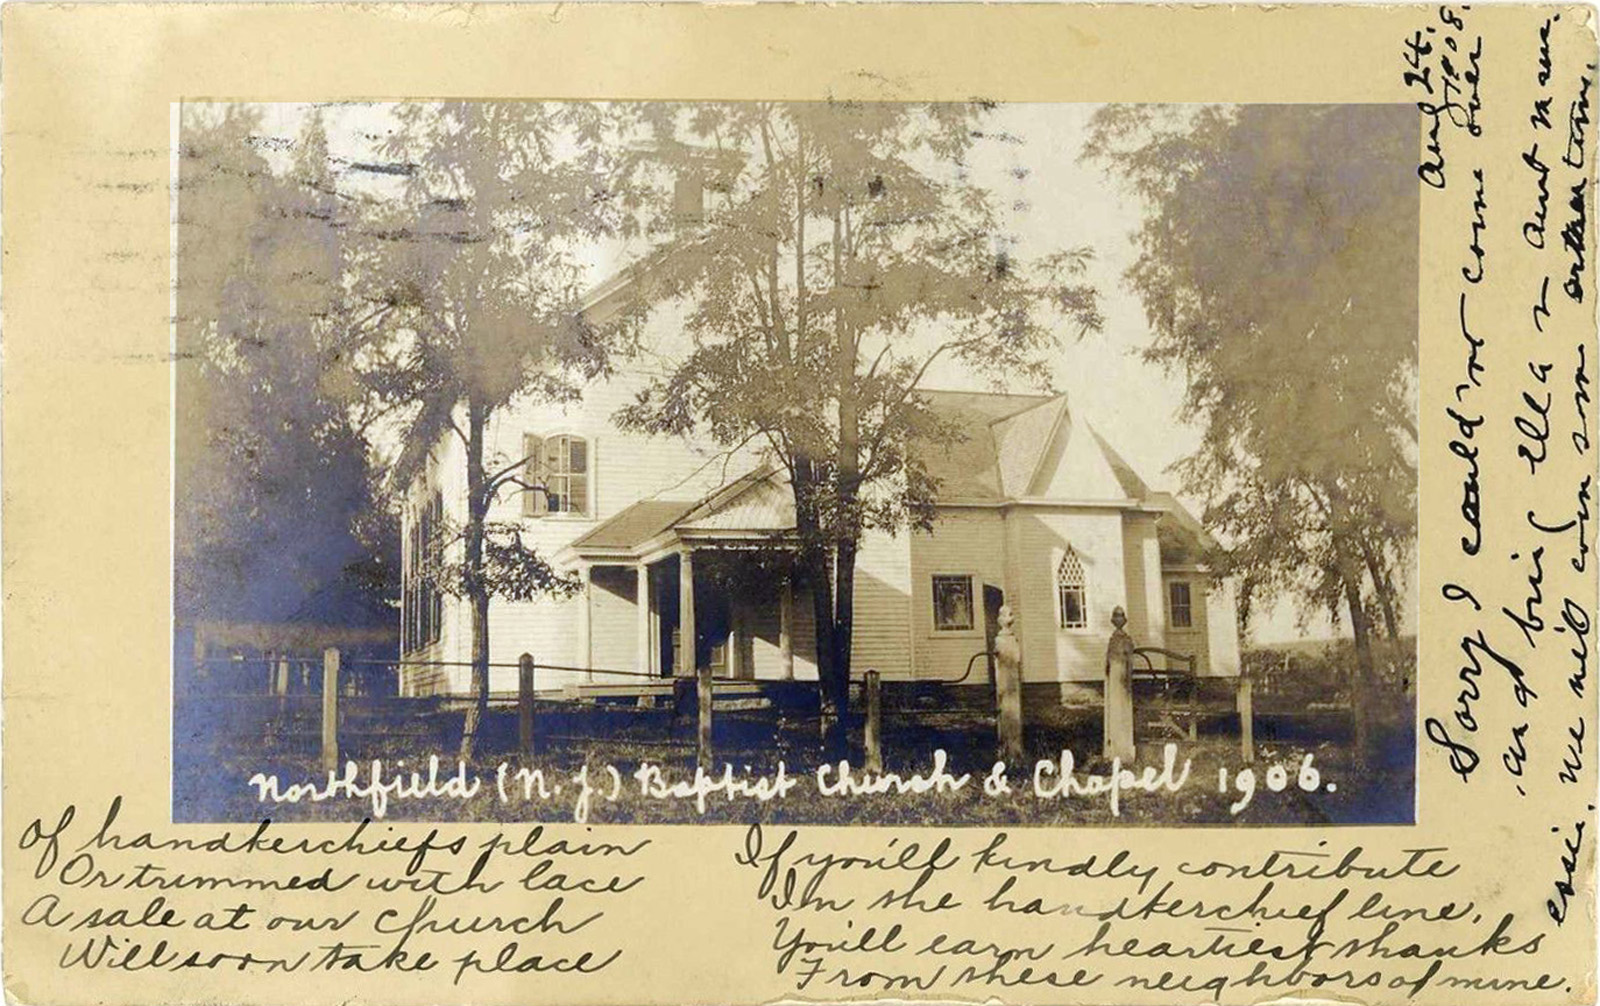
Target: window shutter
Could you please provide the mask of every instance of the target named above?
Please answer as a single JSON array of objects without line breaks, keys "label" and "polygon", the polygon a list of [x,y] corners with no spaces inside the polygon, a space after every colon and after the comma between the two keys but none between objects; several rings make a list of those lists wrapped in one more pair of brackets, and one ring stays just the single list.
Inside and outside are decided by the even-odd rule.
[{"label": "window shutter", "polygon": [[411,630],[414,607],[412,592],[416,576],[415,535],[415,520],[410,507],[406,506],[403,510],[403,523],[404,527],[403,542],[401,615],[402,629],[402,651],[407,652],[413,649]]},{"label": "window shutter", "polygon": [[[430,564],[435,578],[441,575],[444,557],[443,536],[444,512],[442,494],[435,492],[431,502],[431,520]],[[427,638],[430,643],[437,643],[442,637],[443,605],[443,594],[440,583],[435,579],[429,585],[428,633]]]},{"label": "window shutter", "polygon": [[569,488],[570,504],[568,508],[570,512],[586,516],[590,513],[589,506],[589,443],[580,437],[571,437],[569,451],[570,469]]},{"label": "window shutter", "polygon": [[[525,434],[523,438],[524,468],[523,481],[532,486],[543,486],[543,447],[541,438],[534,434]],[[546,494],[542,491],[524,490],[522,512],[524,516],[542,516],[546,511]]]}]

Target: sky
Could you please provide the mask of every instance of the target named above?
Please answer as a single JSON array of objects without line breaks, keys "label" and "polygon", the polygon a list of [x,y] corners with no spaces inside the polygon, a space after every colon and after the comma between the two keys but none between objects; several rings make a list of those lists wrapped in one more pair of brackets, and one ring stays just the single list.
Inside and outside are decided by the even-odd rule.
[{"label": "sky", "polygon": [[[970,178],[994,193],[1019,261],[1080,244],[1096,250],[1086,280],[1100,291],[1104,328],[1075,341],[1068,334],[1054,360],[1053,389],[1067,393],[1070,408],[1100,432],[1153,488],[1174,492],[1198,516],[1204,502],[1186,494],[1169,467],[1197,448],[1201,431],[1179,418],[1185,378],[1139,358],[1152,336],[1141,305],[1122,278],[1137,256],[1132,236],[1142,223],[1139,199],[1097,165],[1081,163],[1078,156],[1097,106],[1073,104],[1012,104],[995,109],[985,131],[1016,139],[979,142],[969,160]],[[313,107],[319,107],[327,130],[330,156],[349,161],[375,160],[373,143],[393,127],[385,105],[353,104],[325,105],[277,104],[262,106],[263,153],[285,163]],[[1255,613],[1250,635],[1258,643],[1341,634],[1324,615],[1314,618],[1301,630],[1292,604],[1279,604]],[[596,283],[628,263],[638,251],[614,244],[594,248],[588,265]],[[987,386],[952,364],[929,374],[928,387],[988,390]],[[376,191],[395,182],[378,175],[351,173]]]}]

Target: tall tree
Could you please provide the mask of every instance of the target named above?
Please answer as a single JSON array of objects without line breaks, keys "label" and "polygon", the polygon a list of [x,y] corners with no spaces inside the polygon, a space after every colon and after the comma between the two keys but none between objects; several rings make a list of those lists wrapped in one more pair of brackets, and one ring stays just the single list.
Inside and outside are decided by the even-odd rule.
[{"label": "tall tree", "polygon": [[611,128],[614,111],[580,103],[456,102],[397,106],[397,127],[381,146],[381,153],[405,180],[400,205],[384,208],[370,227],[371,249],[360,294],[382,320],[377,348],[368,354],[366,378],[378,401],[405,409],[404,450],[394,472],[394,484],[405,487],[443,436],[457,437],[465,458],[466,511],[439,551],[451,558],[428,573],[440,589],[466,598],[471,612],[471,686],[475,699],[467,718],[460,755],[470,759],[488,698],[489,608],[491,596],[522,598],[571,590],[571,583],[522,541],[516,525],[489,521],[491,506],[503,491],[539,491],[522,480],[523,460],[491,458],[485,438],[490,414],[521,394],[560,399],[577,395],[577,380],[601,372],[608,356],[599,333],[584,323],[581,310],[583,247],[627,223],[626,201],[609,187],[617,159],[627,154]]},{"label": "tall tree", "polygon": [[181,121],[177,249],[176,558],[176,605],[180,617],[275,621],[298,616],[314,595],[367,592],[379,603],[393,597],[386,580],[351,576],[351,567],[382,568],[384,556],[374,553],[354,531],[371,505],[366,444],[349,419],[346,396],[337,381],[346,215],[333,188],[321,121],[311,118],[289,159],[274,166],[262,152],[259,115],[250,105],[190,106]]},{"label": "tall tree", "polygon": [[1101,325],[1095,293],[1082,279],[1091,251],[1080,246],[1026,264],[1012,260],[991,195],[970,180],[965,167],[987,109],[975,104],[926,105],[828,102],[711,104],[653,109],[654,145],[680,185],[680,233],[650,265],[648,295],[685,302],[692,347],[619,418],[625,426],[654,432],[702,429],[729,448],[763,443],[788,470],[796,508],[799,570],[813,598],[825,744],[832,757],[843,752],[850,672],[856,552],[863,532],[929,525],[934,486],[908,446],[914,441],[945,442],[956,435],[926,408],[917,391],[942,359],[995,378],[1048,382],[1047,351],[1058,344],[1054,322],[1064,316],[1078,335]]},{"label": "tall tree", "polygon": [[1414,174],[1416,115],[1396,106],[1294,106],[1220,107],[1109,106],[1096,114],[1085,154],[1129,182],[1148,212],[1136,238],[1140,255],[1126,277],[1143,302],[1155,335],[1144,356],[1188,377],[1184,413],[1205,431],[1200,449],[1179,466],[1189,490],[1208,500],[1206,518],[1232,545],[1218,565],[1243,577],[1245,613],[1253,594],[1289,593],[1350,621],[1364,698],[1372,692],[1377,614],[1393,642],[1401,633],[1396,583],[1403,583],[1416,532],[1417,244],[1418,194]]}]

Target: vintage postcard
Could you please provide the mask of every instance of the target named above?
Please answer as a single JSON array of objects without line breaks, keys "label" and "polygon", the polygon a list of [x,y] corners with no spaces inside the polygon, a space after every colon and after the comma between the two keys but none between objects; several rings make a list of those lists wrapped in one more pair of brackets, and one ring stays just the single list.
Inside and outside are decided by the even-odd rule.
[{"label": "vintage postcard", "polygon": [[1530,5],[1265,8],[999,5],[190,6],[10,5],[4,15],[4,973],[15,1002],[732,1003],[870,1001],[1045,1003],[1582,1003],[1595,1001],[1596,644],[1594,163],[1596,28],[1590,8]]}]

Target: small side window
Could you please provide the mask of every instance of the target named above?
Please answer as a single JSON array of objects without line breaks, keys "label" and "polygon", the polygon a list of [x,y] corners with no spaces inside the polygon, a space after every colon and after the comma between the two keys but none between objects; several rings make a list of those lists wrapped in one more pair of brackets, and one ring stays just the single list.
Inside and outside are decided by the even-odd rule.
[{"label": "small side window", "polygon": [[1169,623],[1174,628],[1192,628],[1192,605],[1190,584],[1185,581],[1171,581],[1169,585]]},{"label": "small side window", "polygon": [[1066,629],[1080,629],[1088,626],[1086,574],[1081,560],[1073,548],[1069,546],[1057,569],[1058,605],[1058,622],[1060,627]]}]

